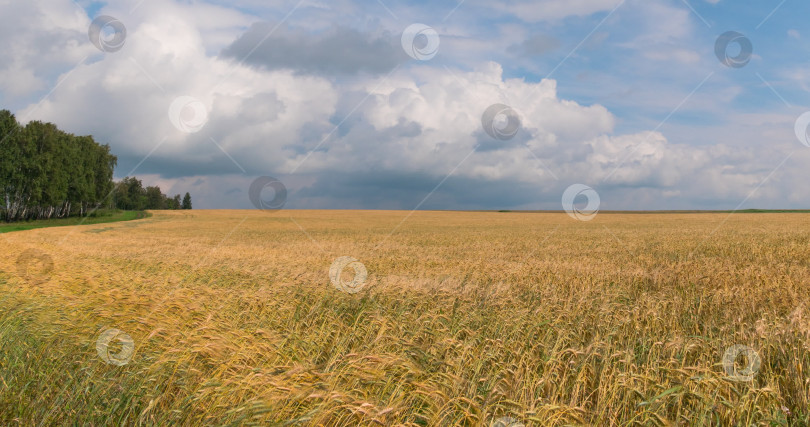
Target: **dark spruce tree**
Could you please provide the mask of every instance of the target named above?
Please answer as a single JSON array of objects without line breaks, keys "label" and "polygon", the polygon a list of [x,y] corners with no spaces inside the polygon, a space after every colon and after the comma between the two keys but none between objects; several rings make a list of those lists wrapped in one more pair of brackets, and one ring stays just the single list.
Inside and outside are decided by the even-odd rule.
[{"label": "dark spruce tree", "polygon": [[186,210],[187,208],[188,210],[192,209],[192,205],[191,198],[190,194],[187,192],[184,197],[182,201],[182,209]]}]

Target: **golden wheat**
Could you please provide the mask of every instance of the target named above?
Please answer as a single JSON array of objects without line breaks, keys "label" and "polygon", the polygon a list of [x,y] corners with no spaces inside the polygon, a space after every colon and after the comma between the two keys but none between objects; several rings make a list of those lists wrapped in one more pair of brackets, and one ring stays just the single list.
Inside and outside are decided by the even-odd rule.
[{"label": "golden wheat", "polygon": [[[0,254],[0,421],[4,424],[130,424],[473,425],[520,423],[532,425],[810,424],[810,223],[804,214],[600,214],[591,222],[577,222],[564,214],[533,213],[350,211],[194,211],[156,213],[149,219],[122,223],[43,229],[0,235],[4,250]],[[340,291],[330,283],[330,266],[340,257],[353,257],[369,271],[363,287],[356,295]],[[123,356],[122,364],[106,363],[98,338],[118,336],[118,329],[135,343],[131,355],[113,338],[108,354]],[[724,353],[736,344],[755,351],[724,366]],[[22,270],[28,249],[47,261]],[[744,371],[753,357],[761,363],[752,372]],[[752,374],[749,378],[735,377],[730,369]],[[351,267],[340,276],[351,282]]]}]

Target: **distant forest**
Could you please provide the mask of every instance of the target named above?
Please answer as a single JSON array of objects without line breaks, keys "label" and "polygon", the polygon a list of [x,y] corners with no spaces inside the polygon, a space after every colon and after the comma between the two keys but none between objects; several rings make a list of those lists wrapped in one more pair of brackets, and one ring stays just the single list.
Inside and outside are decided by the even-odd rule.
[{"label": "distant forest", "polygon": [[78,136],[59,130],[54,124],[33,121],[22,127],[11,112],[0,109],[0,190],[0,220],[8,222],[21,220],[63,218],[71,216],[84,216],[101,208],[132,210],[157,209],[192,209],[191,197],[188,192],[181,201],[181,196],[168,197],[156,186],[144,188],[141,181],[134,177],[128,177],[117,183],[112,180],[118,157],[111,154],[108,144],[99,144],[90,136]]}]

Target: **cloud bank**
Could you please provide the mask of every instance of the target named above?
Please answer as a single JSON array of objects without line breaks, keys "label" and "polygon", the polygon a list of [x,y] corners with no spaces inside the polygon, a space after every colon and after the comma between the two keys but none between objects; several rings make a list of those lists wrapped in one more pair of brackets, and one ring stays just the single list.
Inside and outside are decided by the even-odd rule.
[{"label": "cloud bank", "polygon": [[[86,40],[91,17],[70,1],[55,0],[2,5],[2,53],[12,60],[0,65],[2,101],[16,107],[18,119],[52,121],[70,132],[93,135],[112,146],[119,159],[118,175],[135,174],[172,192],[192,191],[197,208],[251,208],[246,191],[255,177],[267,175],[281,179],[289,189],[288,208],[481,209],[560,209],[560,196],[569,185],[581,182],[599,191],[604,209],[734,208],[743,201],[764,207],[804,207],[810,189],[798,185],[808,155],[792,134],[795,108],[769,114],[741,109],[723,112],[724,104],[740,95],[708,48],[691,46],[690,11],[658,3],[651,5],[630,2],[624,15],[616,11],[617,26],[630,15],[671,16],[684,25],[645,30],[610,46],[645,67],[660,67],[667,76],[674,62],[698,71],[685,82],[649,89],[658,96],[631,95],[637,104],[633,108],[611,100],[616,110],[570,89],[573,81],[588,87],[588,74],[604,68],[583,69],[573,75],[564,66],[556,76],[528,78],[519,71],[548,55],[565,55],[573,47],[565,35],[530,32],[530,25],[557,26],[595,16],[597,22],[617,7],[617,1],[515,2],[497,8],[472,1],[461,15],[480,8],[506,20],[497,24],[495,37],[480,37],[451,23],[435,26],[442,39],[438,56],[429,62],[410,59],[399,44],[403,24],[383,11],[362,22],[336,19],[356,9],[354,3],[304,4],[285,21],[281,9],[260,17],[250,11],[263,5],[244,1],[229,5],[171,2],[126,2],[105,6],[97,13],[119,17],[127,26],[126,44],[119,52],[102,53]],[[499,140],[487,135],[481,121],[484,110],[496,103],[508,105],[520,116],[520,129],[512,139]],[[197,132],[184,132],[171,122],[170,107],[178,97],[192,97],[205,109],[205,121]],[[678,119],[680,113],[716,115],[711,123]],[[584,61],[588,46],[584,43],[561,63]],[[584,40],[591,43],[623,36],[618,28],[609,37]],[[194,120],[194,110],[182,110],[183,120]],[[670,48],[662,65],[660,46]],[[13,18],[12,14],[29,16],[25,23]],[[570,95],[560,94],[561,81]],[[390,11],[407,16],[408,9]],[[786,78],[803,78],[793,71]]]}]

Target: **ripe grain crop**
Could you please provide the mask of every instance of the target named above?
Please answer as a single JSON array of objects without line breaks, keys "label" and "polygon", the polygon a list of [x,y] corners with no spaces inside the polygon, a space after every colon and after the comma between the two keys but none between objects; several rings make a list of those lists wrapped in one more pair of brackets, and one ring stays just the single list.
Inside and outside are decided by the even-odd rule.
[{"label": "ripe grain crop", "polygon": [[[810,425],[810,222],[806,214],[600,214],[590,222],[579,222],[559,213],[413,212],[383,211],[285,211],[269,213],[254,211],[154,212],[152,217],[132,222],[34,230],[0,235],[0,424],[143,425],[489,425],[508,418],[526,425]],[[364,288],[355,294],[342,292],[330,284],[330,265],[340,257],[353,257],[369,271]],[[109,353],[126,355],[122,363],[107,363],[97,347],[100,336],[113,336],[124,332],[135,343],[131,355],[113,340]],[[736,345],[752,349],[748,357],[723,365],[724,352]],[[53,261],[19,269],[22,253],[39,254]],[[747,380],[731,374],[752,366],[752,354],[760,361]],[[36,281],[36,267],[49,272]]]}]

